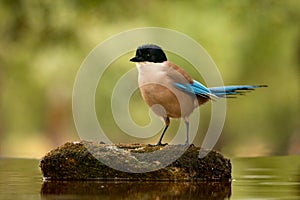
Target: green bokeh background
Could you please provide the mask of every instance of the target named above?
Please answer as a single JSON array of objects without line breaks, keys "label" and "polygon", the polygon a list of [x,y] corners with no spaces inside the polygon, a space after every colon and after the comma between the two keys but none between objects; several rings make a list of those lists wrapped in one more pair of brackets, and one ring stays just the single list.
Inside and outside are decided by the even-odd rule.
[{"label": "green bokeh background", "polygon": [[[0,5],[0,156],[39,157],[51,149],[67,141],[79,140],[72,117],[72,89],[76,74],[83,60],[94,47],[114,34],[130,29],[150,26],[167,28],[179,31],[191,37],[204,47],[218,66],[226,85],[235,84],[266,84],[270,87],[261,89],[241,98],[228,100],[227,115],[225,126],[216,148],[229,156],[254,156],[296,154],[300,152],[300,122],[299,118],[300,82],[300,1],[294,0],[279,1],[275,0],[229,0],[173,1],[169,0],[157,1],[111,1],[107,0],[99,1],[39,1],[31,0],[27,1],[3,0]],[[109,105],[100,101],[109,98],[110,87],[121,74],[135,67],[128,59],[133,53],[120,57],[108,70],[105,83],[99,86],[96,97],[98,101],[97,108],[99,118],[107,119],[103,123],[113,135],[118,135],[119,129],[114,126],[109,116]],[[132,115],[141,125],[149,120],[147,107],[142,103],[138,91],[132,99]],[[169,59],[180,65],[194,77],[201,79],[200,74],[194,74],[187,62],[169,53]],[[204,112],[202,119],[208,121],[210,104],[200,109]],[[114,137],[116,142],[129,142],[123,137]],[[175,122],[166,140],[170,139],[171,132],[180,122]],[[203,134],[194,141],[198,145]],[[157,137],[148,141],[156,141]]]}]

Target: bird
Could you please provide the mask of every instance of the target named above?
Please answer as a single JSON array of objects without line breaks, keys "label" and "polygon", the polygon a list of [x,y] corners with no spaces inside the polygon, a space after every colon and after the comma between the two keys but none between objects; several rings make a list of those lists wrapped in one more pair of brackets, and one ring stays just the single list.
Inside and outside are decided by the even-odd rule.
[{"label": "bird", "polygon": [[262,87],[268,87],[265,85],[237,85],[214,87],[207,87],[192,78],[188,73],[178,66],[168,60],[166,55],[162,48],[155,44],[145,44],[136,48],[135,56],[128,61],[134,62],[138,71],[138,84],[141,95],[144,101],[150,108],[164,123],[164,127],[158,141],[154,146],[164,146],[168,143],[162,143],[163,138],[170,124],[170,118],[178,119],[182,118],[184,121],[186,129],[186,139],[184,145],[189,145],[189,116],[196,108],[211,100],[216,100],[219,98],[226,98],[244,94],[247,91]]}]

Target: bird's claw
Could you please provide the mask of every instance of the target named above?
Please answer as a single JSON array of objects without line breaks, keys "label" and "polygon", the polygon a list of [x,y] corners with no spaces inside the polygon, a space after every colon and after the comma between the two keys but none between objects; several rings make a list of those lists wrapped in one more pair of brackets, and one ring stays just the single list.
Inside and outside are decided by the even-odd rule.
[{"label": "bird's claw", "polygon": [[168,143],[158,143],[154,146],[164,146],[168,145]]},{"label": "bird's claw", "polygon": [[154,145],[152,144],[148,144],[148,146],[152,147],[156,147],[159,146],[163,147],[169,144],[167,143],[160,143],[160,142]]},{"label": "bird's claw", "polygon": [[190,146],[190,145],[188,141],[187,141],[182,145],[186,146]]}]

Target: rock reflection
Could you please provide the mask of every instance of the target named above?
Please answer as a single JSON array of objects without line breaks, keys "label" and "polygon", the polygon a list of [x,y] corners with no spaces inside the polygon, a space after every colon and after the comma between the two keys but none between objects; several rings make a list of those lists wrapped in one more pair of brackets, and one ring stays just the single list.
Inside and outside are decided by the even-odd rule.
[{"label": "rock reflection", "polygon": [[164,181],[160,182],[118,181],[45,181],[42,186],[41,191],[41,195],[46,199],[59,196],[75,196],[79,199],[83,199],[83,197],[88,196],[93,199],[228,199],[231,195],[231,182],[168,182]]}]

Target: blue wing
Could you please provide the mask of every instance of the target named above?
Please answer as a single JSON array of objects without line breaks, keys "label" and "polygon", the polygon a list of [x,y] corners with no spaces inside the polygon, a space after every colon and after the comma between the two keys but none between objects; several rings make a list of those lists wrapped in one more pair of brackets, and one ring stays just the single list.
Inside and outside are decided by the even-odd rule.
[{"label": "blue wing", "polygon": [[202,84],[195,80],[193,80],[193,83],[189,84],[185,84],[175,83],[175,86],[179,89],[184,91],[185,92],[193,94],[197,96],[199,96],[205,98],[209,98],[216,95],[213,95],[209,89]]}]

